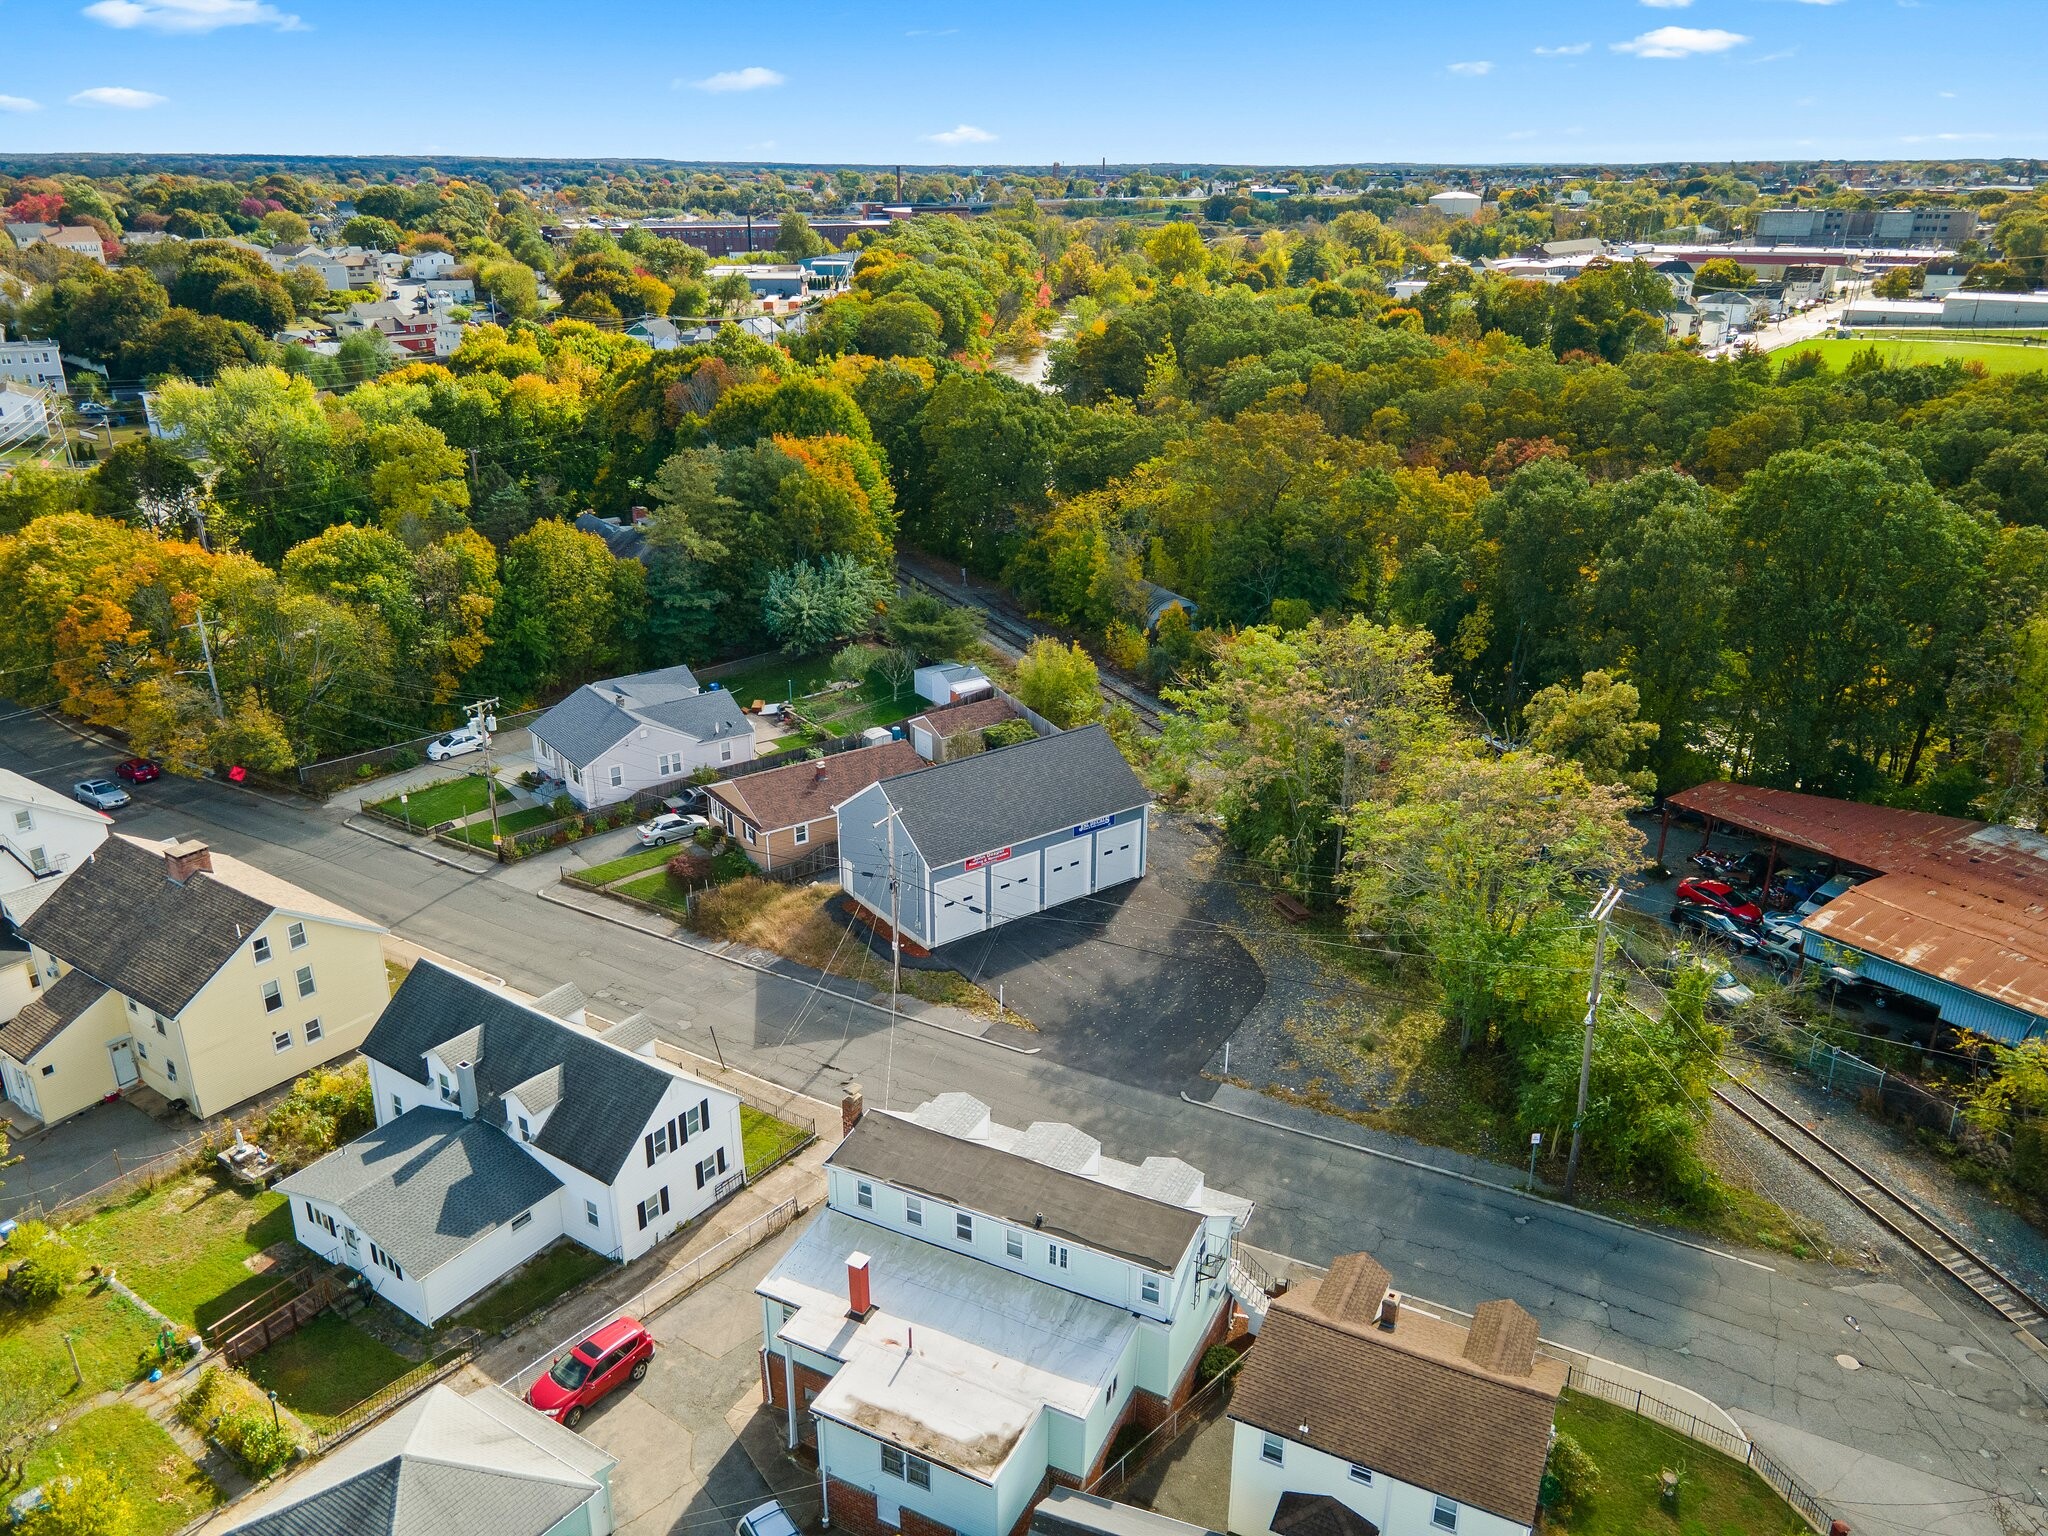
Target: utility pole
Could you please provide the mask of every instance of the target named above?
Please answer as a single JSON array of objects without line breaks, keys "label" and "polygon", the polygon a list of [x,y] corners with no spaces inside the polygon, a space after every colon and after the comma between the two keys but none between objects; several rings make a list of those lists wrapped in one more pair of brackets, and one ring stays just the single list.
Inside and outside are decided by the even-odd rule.
[{"label": "utility pole", "polygon": [[1606,941],[1611,913],[1622,895],[1618,885],[1609,885],[1590,913],[1596,924],[1596,947],[1589,988],[1575,1118],[1572,1124],[1572,1139],[1562,1193],[1564,1199],[1569,1202],[1573,1197],[1581,1150],[1582,1125],[1587,1109],[1597,1013],[1599,1007]]},{"label": "utility pole", "polygon": [[217,718],[225,719],[225,712],[202,607],[196,610],[195,624],[183,627],[196,629],[200,639],[204,662],[216,708]]},{"label": "utility pole", "polygon": [[495,697],[477,701],[465,707],[465,712],[481,736],[485,761],[486,795],[491,818],[494,852],[502,863],[503,855],[500,834],[492,751],[492,736],[496,727],[495,712],[500,700]]},{"label": "utility pole", "polygon": [[885,1080],[885,1109],[890,1105],[893,1087],[893,1045],[900,994],[900,970],[901,948],[900,925],[900,875],[895,852],[895,824],[900,811],[893,805],[888,814],[875,826],[886,826],[890,897],[891,953],[890,1029]]}]

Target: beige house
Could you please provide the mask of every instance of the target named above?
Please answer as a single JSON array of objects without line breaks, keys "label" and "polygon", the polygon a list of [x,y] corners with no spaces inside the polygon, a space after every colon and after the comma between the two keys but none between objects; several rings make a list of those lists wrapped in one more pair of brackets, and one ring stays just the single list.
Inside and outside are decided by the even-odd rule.
[{"label": "beige house", "polygon": [[0,1031],[0,1076],[10,1102],[49,1125],[118,1092],[143,1085],[204,1119],[358,1047],[390,997],[380,925],[198,842],[157,843],[116,834],[76,868],[19,928],[30,949],[38,992]]}]

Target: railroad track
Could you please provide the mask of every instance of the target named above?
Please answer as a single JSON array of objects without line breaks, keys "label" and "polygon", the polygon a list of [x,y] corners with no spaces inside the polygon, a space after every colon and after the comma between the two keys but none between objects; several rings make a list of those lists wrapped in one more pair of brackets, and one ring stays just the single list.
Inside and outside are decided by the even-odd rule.
[{"label": "railroad track", "polygon": [[1807,1167],[1915,1251],[1932,1262],[1998,1314],[2038,1342],[2048,1344],[2048,1305],[1981,1255],[1767,1095],[1733,1077],[1711,1091],[1724,1106]]},{"label": "railroad track", "polygon": [[[995,605],[973,591],[962,591],[956,584],[940,581],[901,557],[898,562],[899,580],[925,590],[947,602],[978,611],[991,637],[1020,655],[1035,640],[1048,637],[1071,641],[1072,637],[1050,626],[1040,625]],[[1157,700],[1120,678],[1098,669],[1099,689],[1115,701],[1129,706],[1144,726],[1155,732],[1161,728],[1162,716]]]}]

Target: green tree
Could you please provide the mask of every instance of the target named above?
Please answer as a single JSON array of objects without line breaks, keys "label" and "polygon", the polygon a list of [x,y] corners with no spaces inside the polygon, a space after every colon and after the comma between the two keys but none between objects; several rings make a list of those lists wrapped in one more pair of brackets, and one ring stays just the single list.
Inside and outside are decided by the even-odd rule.
[{"label": "green tree", "polygon": [[184,309],[174,309],[138,330],[119,350],[117,367],[128,376],[144,379],[176,377],[206,381],[215,379],[228,370],[245,368],[264,361],[272,350],[261,334],[246,324]]},{"label": "green tree", "polygon": [[1925,275],[1925,269],[1912,266],[1895,266],[1880,274],[1872,285],[1872,296],[1882,299],[1895,300],[1909,299],[1918,290]]},{"label": "green tree", "polygon": [[347,244],[380,251],[397,251],[404,242],[404,232],[395,224],[386,219],[367,213],[359,213],[342,226],[341,238]]},{"label": "green tree", "polygon": [[106,271],[97,270],[62,277],[30,305],[26,317],[31,333],[54,336],[65,350],[102,363],[112,363],[125,345],[166,313],[170,302],[162,285],[145,269],[124,267]]},{"label": "green tree", "polygon": [[1595,784],[1618,784],[1647,795],[1655,786],[1655,774],[1630,767],[1657,738],[1659,726],[1637,719],[1641,697],[1634,686],[1598,670],[1587,672],[1577,688],[1555,683],[1531,697],[1524,713],[1530,749],[1553,758],[1576,763]]},{"label": "green tree", "polygon": [[646,579],[638,562],[617,560],[601,539],[558,522],[541,522],[509,543],[502,559],[502,593],[493,616],[494,662],[511,686],[547,693],[572,680],[602,675],[637,656],[647,605]]},{"label": "green tree", "polygon": [[1192,223],[1177,221],[1162,226],[1147,239],[1145,247],[1147,257],[1163,277],[1169,280],[1198,277],[1207,265],[1208,253],[1198,230]]},{"label": "green tree", "polygon": [[1695,290],[1700,292],[1744,290],[1754,286],[1755,279],[1750,270],[1731,258],[1710,258],[1696,269],[1694,280]]},{"label": "green tree", "polygon": [[807,653],[869,631],[893,587],[885,574],[846,555],[830,554],[815,562],[804,560],[770,574],[763,600],[763,622],[766,629],[792,654]]},{"label": "green tree", "polygon": [[216,530],[267,563],[276,563],[294,545],[344,517],[353,495],[338,461],[332,427],[309,382],[266,367],[224,371],[211,388],[174,380],[157,393],[157,419],[209,459],[216,471],[211,490],[219,509]]},{"label": "green tree", "polygon": [[1019,701],[1064,730],[1093,722],[1101,712],[1098,671],[1094,662],[1078,644],[1069,645],[1049,636],[1034,641],[1017,664],[1016,693]]},{"label": "green tree", "polygon": [[916,590],[892,601],[884,618],[884,629],[892,645],[910,652],[924,663],[954,660],[979,638],[981,624],[972,609],[954,606],[931,594]]},{"label": "green tree", "polygon": [[538,288],[534,272],[522,263],[508,260],[482,262],[478,267],[477,288],[494,303],[500,311],[514,319],[529,319],[538,313]]},{"label": "green tree", "polygon": [[109,1468],[97,1464],[85,1466],[48,1481],[43,1504],[26,1514],[17,1528],[21,1536],[123,1536],[133,1529],[135,1506],[130,1494]]},{"label": "green tree", "polygon": [[796,261],[824,254],[832,247],[814,231],[810,223],[802,214],[792,211],[781,215],[774,249],[787,260]]},{"label": "green tree", "polygon": [[263,231],[273,245],[286,244],[302,244],[310,240],[311,232],[307,220],[300,214],[288,209],[277,209],[264,214],[261,221]]}]

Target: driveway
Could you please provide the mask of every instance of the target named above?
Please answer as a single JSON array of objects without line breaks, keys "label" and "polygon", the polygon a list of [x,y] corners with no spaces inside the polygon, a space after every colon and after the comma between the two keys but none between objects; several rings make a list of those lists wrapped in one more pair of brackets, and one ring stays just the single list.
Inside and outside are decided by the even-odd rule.
[{"label": "driveway", "polygon": [[644,1380],[615,1393],[585,1417],[578,1432],[620,1461],[612,1479],[619,1536],[709,1536],[732,1527],[747,1510],[777,1494],[804,1497],[809,1485],[771,1490],[741,1447],[727,1414],[750,1389],[758,1400],[761,1309],[753,1289],[805,1229],[800,1222],[650,1321],[659,1346]]},{"label": "driveway", "polygon": [[201,1134],[200,1126],[188,1118],[166,1126],[123,1100],[94,1106],[45,1131],[13,1137],[12,1152],[20,1160],[0,1179],[0,1218],[15,1216],[32,1203],[50,1208],[122,1176],[124,1172]]},{"label": "driveway", "polygon": [[1014,1006],[1038,1030],[1026,1040],[1063,1065],[1121,1082],[1170,1089],[1197,1078],[1204,1064],[1265,995],[1265,978],[1253,957],[1223,925],[1230,912],[1210,882],[1223,850],[1207,830],[1158,814],[1152,824],[1146,878],[941,947],[934,955]]}]

